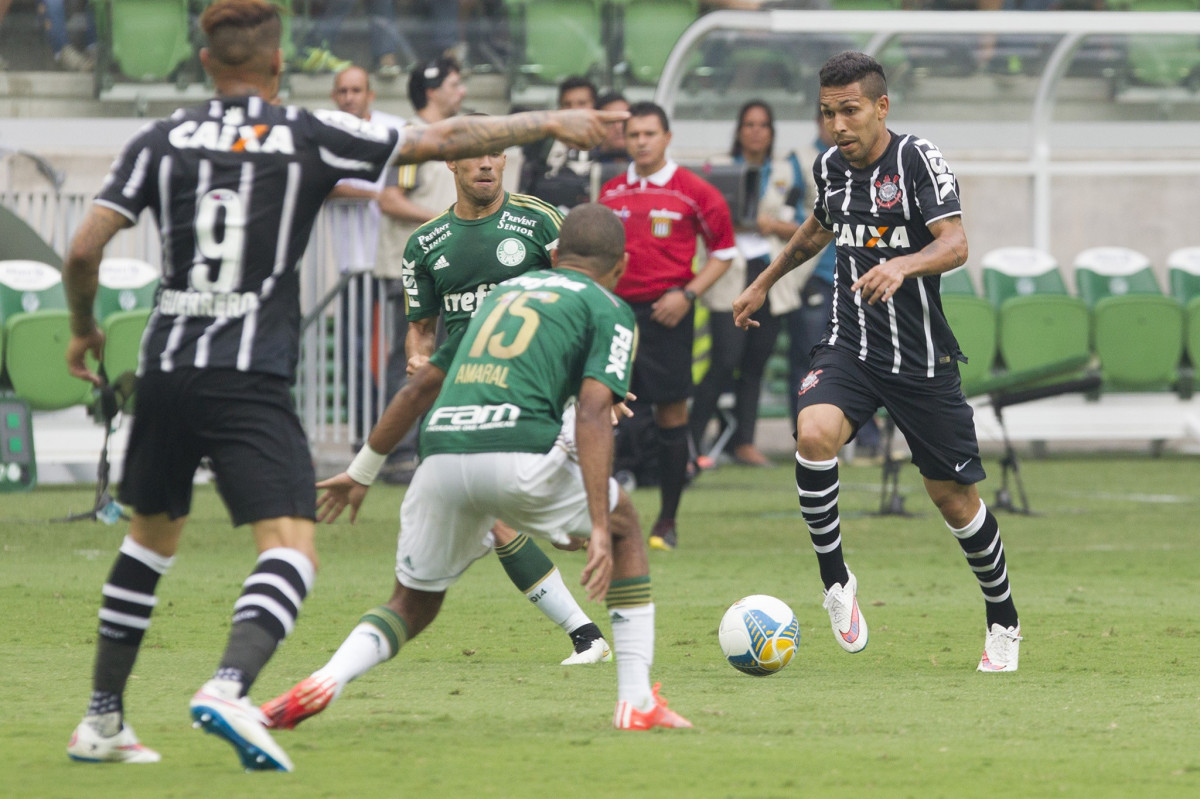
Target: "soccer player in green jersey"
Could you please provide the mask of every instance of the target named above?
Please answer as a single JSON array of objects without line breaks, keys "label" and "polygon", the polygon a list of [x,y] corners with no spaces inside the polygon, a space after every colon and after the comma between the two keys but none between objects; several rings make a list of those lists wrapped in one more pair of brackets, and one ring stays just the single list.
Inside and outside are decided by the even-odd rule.
[{"label": "soccer player in green jersey", "polygon": [[[498,282],[533,269],[551,267],[551,251],[557,243],[562,217],[558,210],[533,197],[505,193],[501,185],[506,157],[501,153],[447,163],[455,179],[457,200],[452,207],[412,232],[401,263],[409,318],[406,346],[410,374],[429,360],[445,375],[467,325],[483,299]],[[562,662],[566,666],[611,660],[611,651],[598,626],[585,613],[568,590],[558,569],[530,538],[498,522],[492,534],[499,561],[514,584],[534,605],[570,635],[574,652]],[[439,316],[444,316],[448,337],[441,347],[436,347],[436,329]],[[422,413],[432,404],[433,396],[422,402]]]},{"label": "soccer player in green jersey", "polygon": [[[471,563],[490,551],[489,531],[497,518],[547,539],[562,533],[587,541],[587,560],[581,576],[590,599],[607,601],[617,656],[618,697],[613,726],[631,730],[693,726],[667,706],[650,681],[654,634],[654,615],[645,541],[632,503],[611,477],[613,401],[626,395],[635,341],[633,311],[611,292],[625,265],[623,228],[613,212],[595,203],[573,208],[563,224],[553,270],[536,270],[503,282],[482,302],[449,366],[447,385],[428,415],[421,441],[422,460],[403,503],[394,590],[390,601],[367,612],[326,665],[262,708],[275,727],[289,728],[328,706],[349,682],[392,657],[436,617],[446,592]],[[366,489],[346,473],[328,481],[324,510],[335,516],[349,504],[355,513]],[[372,445],[391,444],[396,429],[415,418],[410,407],[392,403],[371,435]],[[573,422],[563,423],[562,409],[573,395],[579,399]],[[408,385],[422,384],[434,368],[427,363]]]}]

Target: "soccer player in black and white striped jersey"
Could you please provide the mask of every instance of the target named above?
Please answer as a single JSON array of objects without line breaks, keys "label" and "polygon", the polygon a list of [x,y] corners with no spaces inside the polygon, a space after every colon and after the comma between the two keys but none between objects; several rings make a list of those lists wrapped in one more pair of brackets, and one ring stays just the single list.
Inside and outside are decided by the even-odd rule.
[{"label": "soccer player in black and white striped jersey", "polygon": [[218,92],[214,99],[147,125],[126,145],[73,241],[63,271],[73,334],[66,353],[70,373],[99,385],[101,379],[86,366],[85,354],[99,358],[104,341],[93,314],[99,263],[111,237],[149,209],[159,226],[164,274],[139,355],[140,382],[119,499],[133,509],[132,524],[103,590],[91,702],[67,749],[73,759],[90,762],[156,762],[160,755],[142,745],[124,719],[123,692],[154,608],[157,582],[171,565],[190,509],[192,479],[201,457],[210,457],[233,523],[251,524],[260,556],[234,607],[230,639],[215,674],[191,699],[192,714],[198,725],[230,741],[248,769],[291,770],[291,762],[267,731],[247,692],[281,640],[290,632],[315,575],[315,478],[309,447],[289,397],[298,355],[300,310],[297,265],[322,202],[340,178],[375,179],[389,162],[400,164],[475,156],[553,136],[587,148],[603,140],[606,122],[624,119],[623,114],[588,111],[537,112],[506,117],[463,117],[400,132],[338,112],[317,112],[275,104],[282,64],[279,11],[267,0],[217,0],[200,19],[208,41],[200,57]]},{"label": "soccer player in black and white striped jersey", "polygon": [[962,394],[957,364],[965,359],[941,309],[939,275],[966,262],[967,246],[955,176],[935,144],[887,129],[889,101],[883,68],[864,53],[845,52],[831,58],[821,69],[819,98],[822,120],[835,144],[817,158],[812,170],[818,193],[814,209],[776,260],[733,304],[737,323],[746,328],[770,288],[781,276],[820,252],[831,241],[835,243],[837,264],[832,315],[798,394],[796,483],[802,511],[817,556],[834,637],[846,652],[859,652],[867,645],[868,629],[857,602],[857,581],[843,560],[838,502],[838,451],[879,408],[884,406],[905,436],[928,493],[960,545],[986,599],[986,635],[979,671],[1016,671],[1021,637],[997,521],[981,500],[975,484],[984,478],[970,405]]}]

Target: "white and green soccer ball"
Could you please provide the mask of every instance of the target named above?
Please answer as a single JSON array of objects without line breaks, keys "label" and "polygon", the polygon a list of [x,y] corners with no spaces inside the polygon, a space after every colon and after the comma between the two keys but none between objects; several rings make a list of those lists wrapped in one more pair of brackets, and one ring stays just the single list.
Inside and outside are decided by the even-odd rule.
[{"label": "white and green soccer ball", "polygon": [[765,595],[751,595],[735,602],[724,614],[718,632],[720,646],[728,662],[736,669],[750,675],[759,676],[774,674],[782,669],[792,660],[801,637],[797,619],[788,605],[777,598]]}]

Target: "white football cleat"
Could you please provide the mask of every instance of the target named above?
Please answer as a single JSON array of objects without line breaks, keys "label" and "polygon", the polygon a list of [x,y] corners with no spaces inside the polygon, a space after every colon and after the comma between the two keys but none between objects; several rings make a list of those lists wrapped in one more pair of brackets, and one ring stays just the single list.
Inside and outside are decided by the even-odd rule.
[{"label": "white football cleat", "polygon": [[1018,670],[1019,652],[1019,645],[1021,640],[1019,623],[1016,627],[1004,627],[995,622],[986,633],[984,651],[978,666],[977,670],[981,672],[1014,672]]},{"label": "white football cleat", "polygon": [[266,727],[267,719],[248,697],[231,697],[218,680],[209,680],[193,697],[190,703],[190,712],[194,720],[193,727],[201,728],[226,740],[234,747],[246,771],[263,770],[293,771],[293,765],[285,752],[272,738]]},{"label": "white football cleat", "polygon": [[612,661],[611,649],[603,637],[589,641],[584,648],[575,652],[570,656],[562,661],[560,665],[569,665],[592,664]]},{"label": "white football cleat", "polygon": [[856,597],[857,589],[857,579],[847,568],[848,580],[843,584],[836,584],[825,592],[823,606],[828,612],[835,637],[841,647],[847,652],[854,653],[862,651],[868,643],[868,627],[860,612]]},{"label": "white football cleat", "polygon": [[75,761],[96,763],[109,762],[142,764],[159,762],[161,758],[159,753],[142,745],[130,726],[124,724],[116,736],[104,737],[90,724],[85,720],[76,727],[67,748],[68,756]]}]

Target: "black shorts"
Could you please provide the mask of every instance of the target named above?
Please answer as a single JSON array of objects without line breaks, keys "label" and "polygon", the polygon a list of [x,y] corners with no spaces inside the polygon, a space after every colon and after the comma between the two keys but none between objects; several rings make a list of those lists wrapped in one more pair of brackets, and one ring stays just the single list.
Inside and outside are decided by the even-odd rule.
[{"label": "black shorts", "polygon": [[278,517],[315,518],[315,473],[307,440],[293,407],[288,381],[284,377],[215,369],[184,369],[169,373],[153,372],[140,377],[119,499],[143,516],[164,513],[174,520],[190,513],[194,475],[202,456],[211,458],[218,488],[235,526]]},{"label": "black shorts", "polygon": [[829,404],[838,407],[856,430],[881,407],[885,408],[905,438],[912,453],[912,460],[925,478],[932,480],[951,480],[964,485],[980,482],[986,475],[981,462],[971,406],[965,401],[957,371],[928,378],[880,372],[870,368],[853,356],[827,346],[820,346],[815,350],[810,370],[801,383],[798,399],[798,409],[818,404]]},{"label": "black shorts", "polygon": [[675,328],[668,328],[650,319],[653,303],[631,303],[638,327],[638,342],[634,362],[630,390],[641,401],[657,405],[686,400],[693,394],[692,357],[694,333],[694,311],[689,311]]}]

